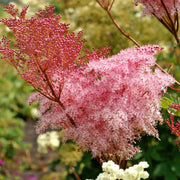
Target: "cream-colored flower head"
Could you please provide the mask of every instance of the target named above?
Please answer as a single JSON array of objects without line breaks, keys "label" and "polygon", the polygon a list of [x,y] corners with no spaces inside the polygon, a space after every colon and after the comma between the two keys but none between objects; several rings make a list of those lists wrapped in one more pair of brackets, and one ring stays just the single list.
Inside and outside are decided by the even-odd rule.
[{"label": "cream-colored flower head", "polygon": [[48,152],[48,148],[53,149],[51,150],[56,150],[59,146],[60,143],[58,133],[55,131],[51,131],[53,132],[49,132],[42,134],[40,134],[37,139],[38,148],[38,152],[42,153],[46,153]]},{"label": "cream-colored flower head", "polygon": [[144,171],[144,168],[150,167],[149,166],[147,162],[141,162],[137,165],[130,167],[125,170],[119,168],[119,165],[115,164],[113,161],[103,162],[102,168],[104,172],[99,174],[96,180],[134,180],[147,179],[149,176],[148,172]]}]

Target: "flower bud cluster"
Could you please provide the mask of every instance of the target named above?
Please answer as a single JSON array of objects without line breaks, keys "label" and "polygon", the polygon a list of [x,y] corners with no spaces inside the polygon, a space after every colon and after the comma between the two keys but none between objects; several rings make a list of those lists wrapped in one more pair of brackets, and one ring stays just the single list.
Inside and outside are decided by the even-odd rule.
[{"label": "flower bud cluster", "polygon": [[150,176],[149,175],[147,171],[144,171],[144,168],[148,168],[149,166],[147,162],[143,161],[138,164],[128,168],[129,169],[124,170],[119,168],[119,165],[115,164],[113,161],[110,161],[103,163],[102,168],[104,172],[99,174],[96,180],[115,180],[119,179],[126,180],[135,180],[146,179]]},{"label": "flower bud cluster", "polygon": [[144,7],[144,15],[149,14],[151,14],[158,17],[159,18],[167,16],[167,13],[169,13],[169,15],[173,15],[177,13],[180,9],[180,1],[178,0],[153,0],[155,1],[149,0],[135,0],[135,4],[141,3]]},{"label": "flower bud cluster", "polygon": [[59,146],[60,143],[58,133],[55,131],[50,131],[52,132],[43,133],[45,134],[40,134],[37,139],[38,148],[38,152],[43,153],[47,153],[48,151],[48,149],[56,150]]}]

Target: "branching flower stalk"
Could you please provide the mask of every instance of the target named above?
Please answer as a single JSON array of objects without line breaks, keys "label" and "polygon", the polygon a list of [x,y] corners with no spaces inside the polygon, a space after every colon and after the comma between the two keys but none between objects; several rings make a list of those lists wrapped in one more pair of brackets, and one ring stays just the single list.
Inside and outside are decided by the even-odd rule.
[{"label": "branching flower stalk", "polygon": [[140,44],[128,34],[125,33],[116,21],[113,16],[111,12],[111,9],[115,1],[116,0],[110,0],[110,1],[108,0],[108,2],[107,4],[107,0],[96,0],[101,7],[106,10],[107,14],[108,14],[112,21],[118,29],[123,35],[129,39],[138,47],[140,47]]},{"label": "branching flower stalk", "polygon": [[[127,38],[133,42],[137,47],[140,47],[140,44],[129,34],[125,33],[114,18],[111,12],[112,7],[115,1],[116,0],[108,0],[108,3],[107,0],[96,0],[99,5],[105,10],[114,24],[120,32],[122,34]],[[171,27],[173,29],[169,29],[170,31],[174,36],[179,46],[180,46],[180,43],[178,35],[179,24],[178,15],[177,9],[176,8],[176,13],[174,15],[174,21],[172,20],[170,14],[169,16],[168,12],[167,12],[169,20],[172,23],[165,22],[168,20],[164,19],[161,19],[157,16],[154,14],[152,15],[156,16],[157,19],[167,27]],[[160,70],[166,74],[169,74],[157,63],[154,64],[160,69]],[[180,86],[180,82],[178,82],[177,80],[175,81],[178,86]],[[151,1],[153,3],[155,2],[153,0],[153,2]],[[164,1],[162,0],[161,0],[162,2]],[[153,9],[153,4],[152,6]]]},{"label": "branching flower stalk", "polygon": [[107,10],[110,11],[111,11],[111,9],[115,1],[116,0],[97,0],[97,1],[102,8]]},{"label": "branching flower stalk", "polygon": [[[52,98],[50,94],[48,94],[48,96],[40,91],[35,87],[34,88],[41,94],[47,98],[53,101],[57,102],[64,111],[66,110],[63,104],[60,100],[61,90],[62,92],[61,85],[59,88],[59,96],[57,97],[51,83],[50,82],[50,81],[45,71],[45,69],[44,71],[40,64],[37,57],[35,57],[36,62],[39,69],[43,74],[44,76],[44,81],[46,81],[49,88],[51,92],[52,96]],[[70,126],[76,127],[76,125],[72,117],[67,113],[66,114],[66,115],[70,122]]]},{"label": "branching flower stalk", "polygon": [[[60,15],[56,16],[53,14],[54,6],[47,7],[45,11],[40,11],[37,13],[37,17],[33,17],[27,20],[25,17],[28,7],[29,6],[25,7],[19,14],[17,9],[14,8],[14,5],[10,4],[6,6],[5,10],[14,17],[9,19],[1,19],[0,21],[9,27],[13,31],[16,38],[17,43],[15,45],[17,49],[9,49],[10,40],[7,41],[5,37],[3,37],[0,43],[0,53],[5,54],[1,57],[6,60],[13,66],[14,66],[23,79],[25,79],[35,90],[48,99],[57,103],[61,108],[65,112],[66,110],[65,106],[61,101],[61,95],[64,83],[71,73],[72,72],[78,70],[78,63],[80,67],[86,65],[85,58],[89,59],[89,58],[101,56],[104,57],[104,55],[108,53],[108,48],[97,50],[91,53],[87,50],[85,55],[81,55],[81,50],[85,41],[81,40],[82,32],[79,32],[77,38],[74,33],[69,33],[67,24],[59,23]],[[69,127],[76,127],[76,124],[71,116],[68,113],[64,113],[69,121]],[[71,50],[71,55],[68,54]]]},{"label": "branching flower stalk", "polygon": [[180,39],[178,35],[179,27],[179,17],[178,12],[180,9],[180,4],[179,0],[154,0],[156,1],[148,0],[135,0],[135,2],[136,6],[139,2],[140,3],[144,5],[144,15],[149,14],[153,15],[166,29],[173,35],[180,49]]},{"label": "branching flower stalk", "polygon": [[[165,13],[164,18],[163,16],[161,20],[160,18],[160,22],[164,22],[162,24],[166,26],[164,27],[169,27],[168,29],[172,34],[175,38],[179,47],[180,47],[180,40],[178,35],[179,25],[179,21],[178,12],[177,8],[175,8],[175,11],[173,15],[171,15],[166,6],[163,0],[161,0],[162,6],[164,7],[166,15]],[[158,16],[157,17],[155,13],[154,16],[158,19],[159,19]],[[175,0],[174,1],[174,6],[176,7],[175,5]]]}]

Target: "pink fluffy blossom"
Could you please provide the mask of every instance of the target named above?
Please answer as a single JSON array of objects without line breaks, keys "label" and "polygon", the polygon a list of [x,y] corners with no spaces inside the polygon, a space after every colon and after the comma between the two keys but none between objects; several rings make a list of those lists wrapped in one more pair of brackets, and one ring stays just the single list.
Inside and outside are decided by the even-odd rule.
[{"label": "pink fluffy blossom", "polygon": [[[87,66],[82,71],[76,72],[68,79],[64,85],[61,96],[61,102],[66,106],[66,111],[62,112],[57,104],[45,98],[41,97],[39,102],[43,103],[41,107],[42,116],[38,124],[37,132],[43,132],[48,126],[59,129],[64,128],[66,129],[65,140],[71,139],[80,145],[81,149],[90,150],[94,156],[111,158],[117,155],[126,159],[128,159],[135,155],[139,148],[135,146],[136,140],[140,139],[142,133],[146,133],[158,137],[158,133],[155,127],[158,121],[163,121],[160,112],[160,100],[162,93],[166,92],[166,87],[174,83],[174,78],[169,75],[165,74],[158,69],[152,70],[151,68],[155,63],[156,60],[153,55],[160,49],[158,46],[149,45],[138,48],[130,48],[122,51],[116,55],[106,59],[95,59],[89,62]],[[67,126],[67,120],[66,113],[72,117],[77,127],[71,127]],[[47,113],[43,114],[45,111],[44,107],[49,109]],[[52,105],[50,110],[50,104]]]},{"label": "pink fluffy blossom", "polygon": [[[131,158],[140,149],[134,145],[136,140],[140,139],[142,133],[146,133],[158,137],[158,133],[155,127],[158,121],[162,121],[160,110],[160,99],[162,95],[166,90],[166,87],[174,83],[174,78],[169,75],[165,74],[158,69],[152,70],[156,60],[154,56],[161,48],[151,45],[138,48],[131,48],[121,51],[118,54],[106,59],[105,56],[108,52],[108,48],[95,50],[91,53],[86,50],[83,56],[81,52],[84,41],[81,39],[82,31],[76,37],[74,33],[69,33],[67,24],[59,23],[60,16],[55,16],[53,13],[54,8],[51,6],[40,12],[36,16],[29,19],[25,18],[27,8],[24,8],[19,15],[12,5],[8,5],[6,9],[13,17],[9,19],[1,19],[0,21],[7,25],[13,32],[17,42],[14,49],[9,48],[9,42],[4,37],[0,42],[0,52],[3,58],[14,66],[25,80],[39,92],[29,97],[29,102],[36,100],[40,102],[40,109],[41,117],[37,125],[37,132],[43,132],[49,127],[55,129],[65,129],[65,140],[74,140],[83,150],[90,150],[95,157],[99,156],[101,158],[112,159],[117,156],[126,159]],[[84,61],[86,56],[88,61]]]},{"label": "pink fluffy blossom", "polygon": [[136,4],[140,3],[144,5],[145,9],[144,7],[144,14],[151,14],[155,15],[154,14],[158,17],[167,16],[167,11],[168,13],[168,14],[173,15],[179,11],[180,9],[180,0],[135,0],[135,4]]}]

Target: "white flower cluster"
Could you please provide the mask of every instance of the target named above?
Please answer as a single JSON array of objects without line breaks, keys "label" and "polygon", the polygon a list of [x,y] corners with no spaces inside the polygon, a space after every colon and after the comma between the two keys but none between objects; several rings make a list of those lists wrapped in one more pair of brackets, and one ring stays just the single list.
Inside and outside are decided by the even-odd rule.
[{"label": "white flower cluster", "polygon": [[38,109],[36,108],[32,108],[30,112],[33,119],[34,118],[35,119],[40,117],[40,113]]},{"label": "white flower cluster", "polygon": [[125,170],[119,168],[119,165],[115,164],[113,161],[109,161],[104,163],[103,162],[102,168],[104,172],[99,174],[96,180],[129,180],[140,180],[141,178],[146,179],[150,176],[149,175],[147,171],[144,171],[144,168],[150,167],[149,166],[147,162],[141,162],[137,165],[132,166]]},{"label": "white flower cluster", "polygon": [[48,149],[56,150],[59,146],[60,142],[59,140],[59,136],[57,132],[55,131],[50,131],[52,132],[43,133],[45,134],[40,134],[37,139],[38,149],[37,148],[38,152],[43,153],[47,153],[48,151]]}]

